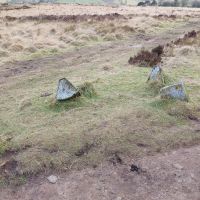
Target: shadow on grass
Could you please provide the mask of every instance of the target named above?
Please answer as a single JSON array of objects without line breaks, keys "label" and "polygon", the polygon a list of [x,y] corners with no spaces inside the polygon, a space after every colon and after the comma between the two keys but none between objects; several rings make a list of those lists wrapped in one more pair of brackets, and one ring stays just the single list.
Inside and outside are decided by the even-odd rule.
[{"label": "shadow on grass", "polygon": [[56,99],[52,99],[48,107],[49,110],[51,111],[58,112],[71,110],[71,109],[83,107],[83,106],[87,104],[86,103],[84,99],[85,98],[79,97],[77,97],[75,98],[63,101],[56,101]]},{"label": "shadow on grass", "polygon": [[172,105],[176,104],[178,102],[176,100],[170,99],[159,99],[157,100],[156,100],[150,103],[150,106],[157,109],[165,109]]}]

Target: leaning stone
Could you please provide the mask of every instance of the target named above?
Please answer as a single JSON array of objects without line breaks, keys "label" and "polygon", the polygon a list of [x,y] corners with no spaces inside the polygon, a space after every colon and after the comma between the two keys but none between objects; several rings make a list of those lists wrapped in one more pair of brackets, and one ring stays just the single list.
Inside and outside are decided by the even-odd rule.
[{"label": "leaning stone", "polygon": [[56,97],[57,100],[66,100],[76,96],[80,93],[79,92],[66,78],[63,78],[59,80],[58,85]]},{"label": "leaning stone", "polygon": [[188,101],[188,98],[185,91],[184,85],[183,83],[180,83],[176,84],[168,86],[161,88],[160,92],[161,98],[166,99],[175,99],[184,101]]},{"label": "leaning stone", "polygon": [[147,81],[159,81],[164,82],[163,78],[162,69],[158,66],[154,66],[152,69]]}]

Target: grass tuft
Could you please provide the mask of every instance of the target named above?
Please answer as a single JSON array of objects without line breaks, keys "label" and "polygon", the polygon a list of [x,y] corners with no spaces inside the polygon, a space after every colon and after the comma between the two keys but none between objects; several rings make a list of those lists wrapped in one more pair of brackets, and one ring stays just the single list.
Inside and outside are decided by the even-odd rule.
[{"label": "grass tuft", "polygon": [[0,157],[8,150],[10,149],[10,141],[7,139],[0,136]]},{"label": "grass tuft", "polygon": [[169,115],[179,119],[184,119],[188,120],[188,119],[196,121],[200,120],[198,118],[197,106],[190,104],[189,103],[176,100],[170,99],[158,99],[160,100],[156,100],[150,104],[153,107],[157,109],[163,110]]},{"label": "grass tuft", "polygon": [[147,92],[153,95],[153,96],[157,96],[158,95],[161,88],[165,86],[165,84],[163,82],[159,81],[150,81],[147,87],[146,88]]},{"label": "grass tuft", "polygon": [[172,84],[174,81],[171,77],[164,73],[162,69],[162,72],[158,80],[153,81],[153,80],[148,81],[148,86],[146,88],[147,92],[153,95],[153,96],[157,96],[159,93],[161,88],[166,86],[167,85]]},{"label": "grass tuft", "polygon": [[167,112],[170,116],[174,116],[178,118],[184,119],[188,119],[196,121],[198,121],[198,115],[197,117],[196,107],[194,106],[188,105],[187,103],[183,102],[177,102],[175,103],[171,106],[167,108]]},{"label": "grass tuft", "polygon": [[80,94],[88,98],[91,98],[96,96],[97,94],[94,87],[92,83],[88,82],[85,82],[85,83],[81,85],[78,87]]}]

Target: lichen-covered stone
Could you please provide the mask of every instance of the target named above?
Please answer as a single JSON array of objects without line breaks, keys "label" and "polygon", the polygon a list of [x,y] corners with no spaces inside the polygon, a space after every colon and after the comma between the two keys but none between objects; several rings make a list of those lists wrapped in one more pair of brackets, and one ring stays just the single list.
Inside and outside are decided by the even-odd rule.
[{"label": "lichen-covered stone", "polygon": [[175,99],[184,101],[188,101],[188,97],[185,90],[184,85],[183,83],[180,83],[176,84],[168,86],[161,88],[160,92],[161,98],[168,99]]},{"label": "lichen-covered stone", "polygon": [[71,98],[77,95],[78,95],[79,92],[78,91],[66,78],[63,78],[59,80],[58,85],[56,97],[57,100],[66,100]]},{"label": "lichen-covered stone", "polygon": [[162,69],[158,66],[154,66],[152,69],[150,74],[148,78],[148,81],[159,81],[163,82]]}]

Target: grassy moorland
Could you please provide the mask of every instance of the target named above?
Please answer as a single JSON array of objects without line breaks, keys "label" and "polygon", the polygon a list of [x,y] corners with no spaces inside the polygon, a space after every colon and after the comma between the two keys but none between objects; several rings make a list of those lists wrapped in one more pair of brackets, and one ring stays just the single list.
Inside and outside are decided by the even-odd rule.
[{"label": "grassy moorland", "polygon": [[[31,20],[27,19],[22,23],[21,19],[9,20],[1,17],[0,53],[1,59],[0,73],[0,166],[9,166],[6,172],[2,171],[1,176],[2,184],[8,181],[25,180],[21,177],[51,170],[60,170],[81,169],[86,166],[95,166],[117,155],[122,156],[137,157],[167,151],[182,146],[187,146],[199,143],[200,135],[196,128],[200,111],[199,103],[200,99],[199,51],[200,41],[200,35],[187,39],[176,45],[166,46],[162,61],[162,67],[167,78],[167,84],[184,81],[190,98],[189,102],[184,102],[165,100],[161,100],[159,96],[159,88],[146,82],[151,68],[128,64],[129,57],[134,55],[143,48],[150,50],[160,44],[165,44],[180,37],[185,33],[195,29],[199,30],[200,26],[196,14],[188,16],[185,10],[179,11],[175,19],[164,15],[157,18],[156,13],[144,17],[141,13],[142,8],[138,8],[138,14],[113,19],[107,18],[101,20],[89,18],[85,21],[71,21]],[[55,95],[58,79],[65,77],[78,87],[87,82],[86,86],[91,86],[81,97],[65,102],[55,102]],[[12,178],[6,181],[7,175]],[[49,96],[44,95],[49,92]]]}]

